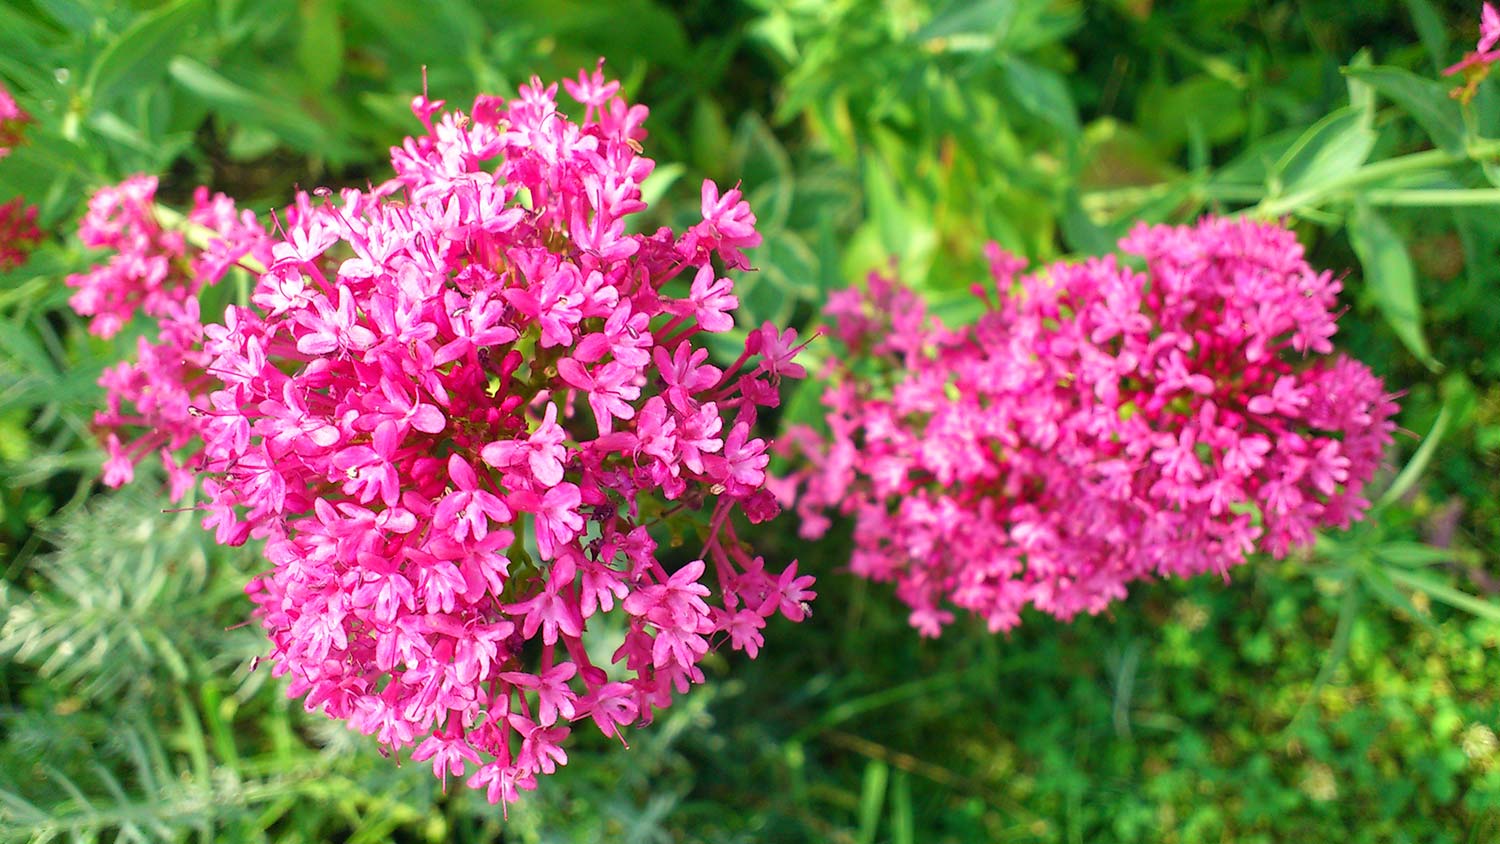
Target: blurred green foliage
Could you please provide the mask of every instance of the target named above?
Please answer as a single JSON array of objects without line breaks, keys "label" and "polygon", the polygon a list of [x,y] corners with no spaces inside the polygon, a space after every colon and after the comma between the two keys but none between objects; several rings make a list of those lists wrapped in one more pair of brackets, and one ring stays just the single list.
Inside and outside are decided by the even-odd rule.
[{"label": "blurred green foliage", "polygon": [[[391,0],[15,0],[0,6],[0,75],[38,121],[0,171],[0,201],[26,195],[54,235],[27,265],[0,281],[0,841],[838,841],[1490,841],[1500,836],[1500,610],[1500,303],[1499,85],[1490,81],[1466,109],[1436,74],[1474,40],[1478,2],[1249,0],[747,0],[743,2]],[[66,307],[62,277],[89,262],[69,232],[89,189],[141,170],[160,174],[169,200],[204,182],[266,212],[295,189],[378,179],[385,150],[413,127],[406,104],[423,87],[455,104],[535,75],[569,77],[601,56],[652,114],[647,149],[662,164],[651,187],[660,221],[692,219],[701,178],[743,183],[766,237],[742,286],[742,323],[811,324],[826,292],[893,263],[950,320],[971,315],[988,239],[1036,260],[1104,251],[1129,224],[1240,210],[1291,220],[1316,265],[1349,271],[1341,343],[1403,391],[1402,439],[1369,522],[1297,559],[1244,568],[1229,586],[1208,580],[1143,587],[1108,615],[1067,625],[1033,617],[1008,638],[960,627],[937,642],[918,639],[887,592],[844,575],[845,539],[799,547],[771,532],[764,550],[820,574],[813,620],[772,628],[759,661],[714,656],[708,682],[622,748],[601,740],[575,746],[569,766],[505,819],[462,787],[444,790],[425,767],[382,760],[363,739],[301,709],[253,659],[262,646],[241,588],[262,564],[255,549],[216,549],[188,513],[165,513],[149,477],[122,494],[101,494],[89,425],[99,372],[135,342],[89,339]],[[816,386],[788,396],[786,420],[816,417]]]}]

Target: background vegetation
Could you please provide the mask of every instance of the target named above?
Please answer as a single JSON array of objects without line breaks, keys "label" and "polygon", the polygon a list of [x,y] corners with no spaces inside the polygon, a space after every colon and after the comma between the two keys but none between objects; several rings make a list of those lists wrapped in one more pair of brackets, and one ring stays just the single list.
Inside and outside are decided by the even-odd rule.
[{"label": "background vegetation", "polygon": [[[39,204],[50,239],[25,267],[0,276],[0,821],[0,841],[893,841],[1490,841],[1500,837],[1500,558],[1500,222],[1499,85],[1491,81],[1463,108],[1437,73],[1473,45],[1480,4],[1409,0],[1099,0],[746,0],[742,2],[398,0],[12,0],[0,6],[0,75],[35,118],[26,144],[0,165],[0,202],[20,194]],[[266,212],[298,186],[357,184],[383,173],[385,149],[414,128],[406,105],[421,85],[457,104],[481,90],[508,93],[526,76],[569,77],[602,55],[652,113],[648,150],[662,165],[653,184],[664,220],[695,212],[699,180],[742,181],[767,235],[744,292],[743,321],[811,322],[825,293],[893,260],[951,319],[967,315],[987,239],[1039,260],[1104,251],[1129,224],[1246,209],[1292,221],[1318,266],[1350,269],[1340,343],[1404,391],[1401,439],[1372,520],[1294,560],[1243,567],[1229,584],[1208,580],[1143,586],[1106,616],[1065,624],[1034,616],[1007,638],[958,625],[937,642],[917,639],[891,595],[842,574],[846,537],[803,548],[770,531],[765,549],[821,576],[812,620],[771,629],[760,660],[716,656],[708,683],[622,747],[579,744],[568,767],[505,818],[462,787],[443,792],[424,765],[393,765],[358,736],[301,709],[252,659],[263,647],[241,587],[262,564],[255,549],[217,549],[188,513],[166,513],[150,478],[112,495],[97,485],[99,451],[88,430],[101,369],[135,342],[91,339],[67,309],[63,276],[89,264],[71,231],[89,189],[141,170],[163,175],[163,195],[182,200],[201,182]],[[787,403],[788,417],[810,418],[817,395],[805,389]]]}]

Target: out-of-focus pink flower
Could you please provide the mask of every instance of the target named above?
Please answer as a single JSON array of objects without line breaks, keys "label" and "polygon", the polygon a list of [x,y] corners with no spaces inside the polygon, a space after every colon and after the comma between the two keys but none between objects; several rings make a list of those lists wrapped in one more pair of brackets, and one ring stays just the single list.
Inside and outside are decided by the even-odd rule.
[{"label": "out-of-focus pink flower", "polygon": [[1465,84],[1454,89],[1450,95],[1467,103],[1474,96],[1477,86],[1488,74],[1492,65],[1500,61],[1500,20],[1500,13],[1490,2],[1484,2],[1481,12],[1480,35],[1475,49],[1466,53],[1462,59],[1444,70],[1442,75],[1449,76],[1465,74]]},{"label": "out-of-focus pink flower", "polygon": [[[0,205],[0,272],[24,265],[30,253],[41,243],[43,236],[36,224],[37,208],[26,204],[22,198],[16,197]],[[7,157],[13,148],[23,141],[24,126],[33,120],[17,103],[4,84],[0,82],[0,159]]]},{"label": "out-of-focus pink flower", "polygon": [[42,241],[44,235],[36,225],[37,207],[26,205],[23,199],[18,197],[0,205],[0,271],[13,269],[25,263],[29,255]]},{"label": "out-of-focus pink flower", "polygon": [[4,158],[22,141],[24,126],[32,121],[31,116],[20,107],[4,84],[0,82],[0,159]]},{"label": "out-of-focus pink flower", "polygon": [[1278,225],[1208,217],[1194,227],[1139,226],[1119,245],[1145,261],[1141,272],[1111,257],[1048,267],[1017,279],[1021,264],[996,250],[991,254],[996,300],[976,324],[951,331],[924,317],[920,298],[886,278],[873,276],[865,293],[837,296],[834,333],[849,349],[834,356],[825,435],[805,429],[789,432],[786,442],[813,464],[793,476],[805,536],[825,532],[830,511],[854,518],[852,571],[877,581],[894,581],[917,629],[934,636],[954,617],[944,604],[975,612],[995,631],[1013,627],[1027,606],[1067,619],[1081,612],[1098,613],[1138,579],[1226,572],[1257,550],[1280,556],[1311,541],[1320,526],[1346,526],[1369,506],[1360,494],[1390,440],[1395,405],[1367,366],[1331,353],[1338,279],[1309,267],[1293,234]]}]

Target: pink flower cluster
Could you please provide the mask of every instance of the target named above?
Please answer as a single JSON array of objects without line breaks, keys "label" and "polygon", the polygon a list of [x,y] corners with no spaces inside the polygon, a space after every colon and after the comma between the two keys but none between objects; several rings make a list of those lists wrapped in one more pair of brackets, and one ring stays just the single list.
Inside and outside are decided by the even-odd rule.
[{"label": "pink flower cluster", "polygon": [[230,268],[244,260],[264,262],[270,258],[271,238],[250,211],[237,211],[231,199],[199,187],[186,222],[208,238],[206,244],[190,245],[182,230],[164,228],[158,218],[155,177],[136,176],[96,192],[80,225],[80,238],[86,246],[112,253],[107,261],[82,274],[70,275],[65,282],[77,291],[69,298],[74,311],[90,317],[89,332],[107,338],[116,335],[138,312],[154,319],[158,329],[154,337],[138,336],[135,357],[107,370],[100,381],[107,391],[107,407],[95,415],[95,427],[105,433],[108,452],[104,481],[114,487],[132,480],[136,463],[153,453],[159,454],[170,479],[174,500],[194,488],[195,476],[175,454],[198,440],[208,391],[217,381],[208,371],[212,358],[203,348],[204,326],[200,318],[199,292],[221,280]]},{"label": "pink flower cluster", "polygon": [[1394,405],[1367,366],[1331,354],[1338,280],[1310,269],[1293,234],[1279,226],[1243,220],[1207,218],[1193,227],[1140,226],[1119,244],[1145,261],[1144,272],[1112,256],[1074,264],[1055,264],[1018,278],[1023,263],[996,250],[990,255],[998,301],[988,301],[987,311],[974,325],[951,331],[926,318],[918,295],[876,274],[867,290],[837,293],[828,306],[848,354],[835,355],[834,382],[826,394],[828,435],[801,428],[788,436],[812,465],[787,479],[807,537],[827,531],[829,510],[854,517],[853,572],[878,581],[893,581],[922,633],[935,636],[954,617],[944,602],[982,616],[993,631],[1012,628],[1027,605],[1067,620],[1079,612],[1098,613],[1140,578],[1226,571],[1262,549],[1280,557],[1325,525],[1349,525],[1369,504],[1359,495],[1391,438]]},{"label": "pink flower cluster", "polygon": [[13,147],[21,143],[25,124],[32,121],[31,116],[18,105],[13,96],[3,83],[0,83],[0,160],[8,156]]},{"label": "pink flower cluster", "polygon": [[[17,197],[0,205],[0,272],[16,268],[25,263],[30,253],[41,243],[43,236],[36,224],[37,210],[35,206],[27,206],[22,198]],[[20,108],[7,88],[0,83],[0,159],[7,157],[13,147],[23,142],[24,125],[32,121],[30,115]]]},{"label": "pink flower cluster", "polygon": [[22,198],[18,197],[0,204],[0,271],[17,268],[26,262],[30,254],[42,241],[43,235],[36,223],[38,209],[34,206],[27,206]]},{"label": "pink flower cluster", "polygon": [[[398,750],[505,803],[568,760],[563,744],[575,722],[590,720],[608,737],[641,722],[704,677],[699,662],[722,642],[756,656],[769,617],[805,618],[812,577],[768,570],[735,533],[734,511],[760,523],[779,511],[764,482],[768,443],[755,435],[758,408],[776,406],[780,377],[798,374],[794,332],[750,331],[742,353],[728,368],[712,364],[701,340],[734,327],[735,287],[716,267],[748,268],[742,250],[757,245],[756,220],[738,191],[702,185],[702,219],[685,232],[630,233],[653,162],[640,154],[646,110],[617,96],[619,86],[597,70],[563,84],[585,113],[577,123],[558,110],[555,87],[533,80],[511,101],[481,95],[466,114],[419,96],[412,107],[427,131],[391,151],[395,179],[365,191],[297,198],[268,249],[227,212],[199,223],[220,233],[219,245],[184,263],[180,238],[150,223],[148,180],[102,194],[85,225],[85,239],[120,250],[116,262],[78,280],[75,304],[108,334],[136,307],[165,319],[181,362],[143,344],[141,361],[106,378],[112,404],[101,425],[149,431],[111,457],[110,483],[124,481],[128,459],[195,434],[191,464],[203,475],[208,527],[227,545],[263,536],[272,569],[247,588],[272,643],[274,673],[290,677],[290,694]],[[263,267],[249,308],[230,306],[221,323],[192,331],[191,292],[225,264],[249,255]],[[697,559],[670,570],[658,553],[657,525],[703,548]]]}]

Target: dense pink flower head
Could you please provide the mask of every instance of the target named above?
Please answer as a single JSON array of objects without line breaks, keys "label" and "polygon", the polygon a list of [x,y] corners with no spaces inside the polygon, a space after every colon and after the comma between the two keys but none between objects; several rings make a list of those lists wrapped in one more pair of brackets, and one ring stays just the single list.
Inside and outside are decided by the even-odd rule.
[{"label": "dense pink flower head", "polygon": [[[705,205],[704,219],[686,232],[631,233],[629,219],[645,209],[640,186],[655,164],[640,154],[645,108],[626,104],[598,69],[565,86],[586,111],[581,123],[559,112],[553,87],[534,79],[511,101],[481,95],[467,115],[420,96],[412,107],[426,131],[391,151],[395,178],[368,190],[298,197],[263,256],[251,307],[230,306],[221,324],[203,326],[194,374],[184,375],[187,417],[197,423],[189,460],[204,477],[206,523],[225,544],[263,536],[272,568],[248,588],[271,640],[274,672],[289,677],[292,695],[382,742],[505,803],[568,759],[561,744],[576,722],[592,721],[607,736],[644,721],[703,676],[699,661],[721,643],[756,654],[767,618],[805,618],[811,577],[768,571],[736,534],[735,511],[759,521],[777,510],[765,483],[768,443],[755,435],[758,408],[776,404],[780,376],[799,374],[790,360],[796,336],[781,337],[767,361],[765,329],[750,332],[743,354],[726,369],[708,363],[703,336],[734,328],[734,284],[719,268],[743,265],[755,218],[733,190]],[[658,555],[653,525],[693,542],[698,558],[671,570]],[[96,238],[131,207],[129,190],[105,195],[84,236]],[[113,438],[107,482],[123,479],[131,448]],[[111,293],[86,300],[96,313],[123,311],[132,298]],[[158,290],[148,276],[131,289]],[[162,239],[139,221],[151,244]]]},{"label": "dense pink flower head", "polygon": [[32,122],[30,115],[20,107],[4,84],[0,82],[0,160],[8,156],[12,148],[21,143],[25,124]]},{"label": "dense pink flower head", "polygon": [[37,210],[36,206],[27,206],[22,198],[17,197],[0,205],[0,272],[15,268],[25,263],[29,255],[43,240],[43,234],[36,224]]},{"label": "dense pink flower head", "polygon": [[1098,613],[1139,578],[1227,571],[1258,550],[1279,556],[1310,541],[1319,526],[1346,526],[1369,506],[1360,494],[1391,438],[1394,405],[1368,367],[1331,355],[1337,278],[1310,269],[1293,234],[1279,226],[1246,220],[1208,218],[1191,227],[1139,226],[1119,245],[1145,262],[1142,271],[1112,256],[1074,264],[1054,264],[1018,278],[1022,263],[996,249],[990,254],[998,298],[974,325],[951,331],[928,319],[916,294],[876,274],[865,292],[838,293],[829,303],[834,335],[849,347],[834,363],[825,435],[799,429],[788,436],[813,466],[794,475],[804,535],[820,535],[832,510],[854,517],[855,573],[893,582],[921,631],[932,636],[954,617],[948,606],[974,611],[995,631],[1013,627],[1027,606],[1067,619],[1080,612]]},{"label": "dense pink flower head", "polygon": [[[41,243],[43,236],[36,224],[37,208],[26,204],[22,198],[17,197],[0,204],[0,272],[13,269],[25,263],[30,253]],[[0,83],[0,159],[7,157],[13,147],[22,142],[25,124],[31,122],[31,117],[19,106],[3,83]]]}]

